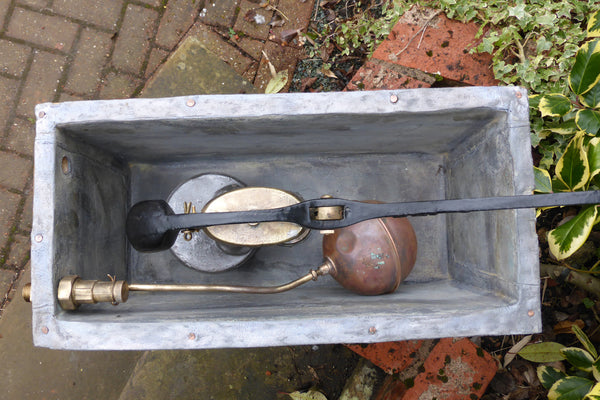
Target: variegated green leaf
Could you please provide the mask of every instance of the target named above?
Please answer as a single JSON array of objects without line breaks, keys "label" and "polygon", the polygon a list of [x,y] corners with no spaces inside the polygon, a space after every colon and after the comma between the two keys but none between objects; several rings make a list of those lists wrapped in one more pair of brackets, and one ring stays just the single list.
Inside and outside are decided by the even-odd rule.
[{"label": "variegated green leaf", "polygon": [[556,165],[555,172],[556,176],[572,191],[583,188],[589,180],[589,167],[586,153],[583,147],[583,133],[579,133],[570,141],[562,156],[558,161]]},{"label": "variegated green leaf", "polygon": [[593,375],[596,380],[596,381],[600,381],[600,359],[597,359],[594,363],[592,367],[592,369]]},{"label": "variegated green leaf", "polygon": [[565,96],[561,94],[549,94],[542,97],[539,103],[539,109],[541,113],[542,117],[547,116],[562,116],[568,113],[572,109],[572,104],[569,99]]},{"label": "variegated green leaf", "polygon": [[542,343],[530,344],[519,351],[517,354],[523,358],[529,361],[536,362],[549,362],[560,361],[564,359],[563,355],[560,352],[561,349],[565,348],[565,346],[559,343],[553,342],[544,342]]},{"label": "variegated green leaf", "polygon": [[591,181],[596,175],[600,173],[600,137],[598,137],[590,140],[588,144],[588,163],[590,172],[590,176],[589,180]]},{"label": "variegated green leaf", "polygon": [[579,128],[587,133],[592,135],[596,135],[600,130],[600,111],[592,110],[588,109],[578,110],[576,117],[576,123]]},{"label": "variegated green leaf", "polygon": [[531,108],[538,109],[540,100],[543,96],[540,94],[533,94],[528,96],[529,103],[529,107]]},{"label": "variegated green leaf", "polygon": [[588,393],[585,397],[584,400],[600,400],[600,383],[598,383],[594,385],[594,386]]},{"label": "variegated green leaf", "polygon": [[589,352],[580,348],[574,347],[568,347],[560,350],[560,352],[566,360],[570,363],[575,367],[579,369],[587,372],[591,372],[594,359]]},{"label": "variegated green leaf", "polygon": [[552,193],[552,184],[550,176],[548,171],[540,168],[534,167],[535,187],[535,192],[542,193]]},{"label": "variegated green leaf", "polygon": [[600,79],[600,40],[598,39],[588,42],[581,46],[577,53],[574,65],[569,76],[569,83],[572,90],[575,94],[580,95],[585,93],[593,87]]},{"label": "variegated green leaf", "polygon": [[573,119],[566,121],[559,124],[555,126],[549,127],[548,128],[550,131],[559,134],[564,135],[573,134],[579,131],[579,129],[576,124],[574,119]]},{"label": "variegated green leaf", "polygon": [[570,191],[568,187],[561,181],[559,179],[555,178],[556,179],[552,179],[552,191],[556,193],[557,192],[566,192]]},{"label": "variegated green leaf", "polygon": [[600,37],[600,10],[595,13],[588,19],[587,30],[587,36],[590,37]]},{"label": "variegated green leaf", "polygon": [[595,348],[591,342],[588,337],[583,331],[583,330],[576,325],[572,325],[571,329],[581,343],[594,359],[598,358],[598,356],[597,352]]},{"label": "variegated green leaf", "polygon": [[537,369],[537,375],[539,380],[542,384],[545,389],[550,389],[556,381],[566,377],[567,375],[563,372],[553,367],[548,366],[544,365],[540,365]]},{"label": "variegated green leaf", "polygon": [[581,211],[574,217],[562,225],[548,232],[548,237],[549,250],[556,259],[561,260],[566,258],[573,254],[576,250],[580,248],[587,239],[595,222],[597,215],[597,210],[596,206],[589,206]]},{"label": "variegated green leaf", "polygon": [[568,376],[555,382],[548,392],[548,400],[582,400],[594,385],[595,382],[588,379],[576,376]]},{"label": "variegated green leaf", "polygon": [[589,108],[600,108],[600,83],[592,87],[589,91],[584,94],[579,96],[580,102],[585,106]]}]

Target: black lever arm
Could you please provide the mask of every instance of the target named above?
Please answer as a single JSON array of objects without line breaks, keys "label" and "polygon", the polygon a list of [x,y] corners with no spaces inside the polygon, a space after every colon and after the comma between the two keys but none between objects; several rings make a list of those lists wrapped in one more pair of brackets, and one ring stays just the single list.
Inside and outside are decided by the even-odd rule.
[{"label": "black lever arm", "polygon": [[[175,241],[179,231],[183,229],[200,229],[209,226],[280,221],[285,222],[292,222],[310,229],[324,230],[342,228],[365,220],[377,218],[431,215],[442,213],[460,213],[507,209],[532,208],[586,204],[600,204],[600,191],[586,191],[565,193],[443,200],[422,201],[398,203],[369,203],[333,198],[315,199],[276,209],[213,213],[175,214],[165,201],[159,200],[139,202],[131,208],[127,217],[126,228],[128,239],[135,248],[141,251],[158,251],[170,248]],[[319,215],[319,209],[326,207],[340,211],[335,219],[322,219]]]}]

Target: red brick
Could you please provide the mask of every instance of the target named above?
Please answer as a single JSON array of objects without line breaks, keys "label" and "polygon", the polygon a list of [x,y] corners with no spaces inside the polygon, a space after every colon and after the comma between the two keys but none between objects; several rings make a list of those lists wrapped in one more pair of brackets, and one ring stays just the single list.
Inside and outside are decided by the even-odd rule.
[{"label": "red brick", "polygon": [[431,83],[425,82],[397,70],[398,66],[394,64],[384,62],[377,60],[369,60],[358,70],[346,87],[346,90],[392,90],[418,88],[427,88],[431,86]]},{"label": "red brick", "polygon": [[14,97],[16,92],[19,85],[18,80],[10,79],[0,76],[0,133],[4,133],[5,124],[9,117],[14,106]]},{"label": "red brick", "polygon": [[[288,46],[282,46],[274,42],[268,41],[265,46],[264,50],[277,72],[284,70],[288,70],[288,82],[282,91],[287,91],[291,83],[301,51]],[[262,56],[254,82],[254,86],[263,91],[266,87],[272,77],[268,65],[266,58]]]},{"label": "red brick", "polygon": [[32,228],[33,206],[33,196],[32,191],[33,190],[29,189],[24,192],[24,194],[26,197],[22,215],[21,214],[20,229],[23,231],[30,232]]},{"label": "red brick", "polygon": [[199,11],[199,7],[202,5],[202,1],[178,0],[170,0],[167,4],[167,8],[161,20],[156,39],[156,43],[160,46],[170,49],[174,48],[193,23],[195,18]]},{"label": "red brick", "polygon": [[11,243],[9,256],[5,263],[5,264],[13,268],[18,269],[23,267],[30,258],[30,240],[29,236],[26,236],[17,234],[14,238],[14,241]]},{"label": "red brick", "polygon": [[139,74],[147,54],[150,49],[150,41],[153,35],[158,15],[156,11],[144,7],[128,4],[122,27],[116,42],[112,62],[115,67],[119,69],[136,75]]},{"label": "red brick", "polygon": [[4,145],[8,149],[27,156],[33,156],[33,147],[35,135],[35,127],[33,123],[25,119],[15,118],[12,124],[9,128],[9,133]]},{"label": "red brick", "polygon": [[19,0],[18,4],[22,5],[25,5],[29,6],[33,8],[40,9],[48,6],[48,0]]},{"label": "red brick", "polygon": [[145,72],[145,76],[146,78],[153,74],[158,67],[165,61],[169,54],[168,52],[154,47],[151,51],[148,62]]},{"label": "red brick", "polygon": [[52,10],[60,14],[72,17],[83,21],[112,31],[116,31],[117,23],[122,10],[123,0],[104,0],[100,1],[94,0],[54,0],[52,4]]},{"label": "red brick", "polygon": [[235,44],[245,52],[257,61],[261,59],[262,55],[262,51],[264,47],[264,42],[254,39],[247,37],[241,37],[237,40],[234,40]]},{"label": "red brick", "polygon": [[499,83],[495,80],[491,66],[491,54],[468,54],[477,43],[475,36],[480,27],[473,23],[465,24],[458,21],[450,20],[443,14],[434,17],[427,26],[421,40],[422,28],[435,10],[414,7],[397,22],[389,36],[374,52],[373,58],[420,70],[433,74],[439,73],[444,78],[476,85],[490,86]]},{"label": "red brick", "polygon": [[373,400],[395,400],[402,399],[407,390],[407,387],[403,381],[398,379],[398,377],[394,375],[388,375],[384,380],[379,390],[373,398]]},{"label": "red brick", "polygon": [[[263,40],[267,39],[269,32],[269,26],[268,24],[271,20],[273,16],[273,12],[259,6],[259,4],[247,0],[243,0],[240,4],[240,9],[233,29],[237,32],[241,32],[251,37]],[[266,22],[263,24],[257,24],[254,19],[247,21],[246,16],[250,12],[254,13],[263,17]]]},{"label": "red brick", "polygon": [[432,399],[443,400],[460,400],[481,397],[497,371],[496,361],[487,353],[467,339],[461,339],[455,342],[452,338],[442,339],[433,349],[424,364],[424,371],[414,378],[414,386],[408,389],[404,395],[403,399],[418,400]]},{"label": "red brick", "polygon": [[10,232],[13,225],[15,216],[20,199],[19,195],[12,193],[0,188],[0,248],[3,248],[6,244]]},{"label": "red brick", "polygon": [[65,57],[41,51],[34,53],[33,62],[29,71],[17,108],[17,113],[22,116],[29,117],[33,115],[34,108],[35,104],[53,101],[55,97],[59,80],[63,72],[64,65],[66,60]]},{"label": "red brick", "polygon": [[11,0],[0,0],[0,31],[3,29],[2,24],[4,20],[9,7],[11,2]]},{"label": "red brick", "polygon": [[31,49],[30,47],[4,40],[0,40],[0,53],[3,57],[0,57],[0,71],[18,77],[20,77],[25,69],[28,58],[31,53]]},{"label": "red brick", "polygon": [[235,11],[240,0],[209,0],[206,1],[203,9],[200,14],[200,21],[210,25],[215,25],[227,28],[233,25],[235,15]]},{"label": "red brick", "polygon": [[422,347],[424,341],[418,340],[413,341],[403,341],[376,343],[365,345],[358,344],[352,345],[347,345],[347,347],[370,361],[389,374],[396,373],[406,368],[413,363],[417,355],[417,351]]},{"label": "red brick", "polygon": [[112,43],[110,34],[99,32],[93,29],[87,28],[82,31],[80,39],[76,49],[75,56],[65,87],[69,91],[82,94],[93,94],[98,88],[100,81],[102,70],[106,64]]},{"label": "red brick", "polygon": [[280,40],[282,31],[287,30],[298,29],[304,32],[307,28],[314,8],[314,0],[307,0],[304,2],[300,2],[297,0],[280,0],[277,4],[277,9],[283,13],[287,17],[283,26],[279,27],[273,27],[272,31],[276,38],[276,40]]},{"label": "red brick", "polygon": [[11,153],[0,151],[0,164],[3,168],[0,168],[0,183],[3,187],[22,191],[25,187],[28,178],[32,170],[32,165],[31,161]]},{"label": "red brick", "polygon": [[66,52],[70,51],[78,29],[78,25],[71,22],[62,17],[45,15],[32,11],[16,7],[10,20],[7,31],[7,35],[11,37],[20,39],[50,48],[60,50]]},{"label": "red brick", "polygon": [[130,98],[136,88],[140,83],[139,81],[124,75],[111,72],[108,76],[103,79],[104,83],[99,94],[101,99],[117,99]]}]

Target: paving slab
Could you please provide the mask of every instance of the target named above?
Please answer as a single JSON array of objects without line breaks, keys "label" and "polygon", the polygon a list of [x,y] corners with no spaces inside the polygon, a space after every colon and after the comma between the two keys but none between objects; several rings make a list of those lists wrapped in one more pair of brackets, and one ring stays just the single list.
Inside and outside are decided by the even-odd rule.
[{"label": "paving slab", "polygon": [[227,94],[254,93],[258,92],[250,83],[239,76],[233,68],[226,64],[217,56],[207,50],[198,38],[191,36],[184,40],[180,46],[160,68],[154,76],[147,83],[142,93],[144,97],[163,97],[168,93],[180,95],[205,94]]},{"label": "paving slab", "polygon": [[16,100],[14,95],[17,91],[19,84],[18,80],[7,78],[0,75],[0,130],[4,129],[7,121],[13,109]]},{"label": "paving slab", "polygon": [[254,61],[253,59],[245,55],[237,48],[233,45],[223,36],[209,27],[197,22],[186,37],[193,37],[200,41],[205,49],[217,56],[224,62],[231,66],[238,74],[242,75],[247,71]]},{"label": "paving slab", "polygon": [[327,345],[323,346],[304,346],[276,347],[253,349],[230,349],[183,351],[155,351],[144,353],[118,400],[157,399],[174,399],[183,400],[190,399],[237,400],[276,399],[280,395],[302,389],[307,389],[316,385],[332,399],[337,398],[347,378],[352,372],[357,361],[357,357],[341,345]]},{"label": "paving slab", "polygon": [[392,63],[375,60],[369,60],[358,70],[347,85],[346,90],[391,90],[421,88],[428,88],[436,80],[432,77],[422,73],[418,75],[407,69]]},{"label": "paving slab", "polygon": [[23,283],[30,281],[30,267],[27,266],[18,286],[15,297],[4,311],[0,323],[0,364],[3,372],[2,385],[2,396],[7,399],[44,399],[48,400],[61,399],[117,399],[142,352],[114,351],[91,352],[59,351],[33,347],[31,327],[31,304],[24,302],[20,296]]}]

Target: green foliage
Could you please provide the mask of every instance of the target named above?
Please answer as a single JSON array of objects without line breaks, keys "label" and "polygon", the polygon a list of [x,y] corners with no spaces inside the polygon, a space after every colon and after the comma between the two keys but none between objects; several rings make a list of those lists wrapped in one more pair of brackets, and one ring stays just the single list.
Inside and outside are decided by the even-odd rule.
[{"label": "green foliage", "polygon": [[561,344],[553,342],[545,342],[541,343],[531,344],[525,347],[518,352],[519,356],[530,361],[535,362],[551,362],[563,360],[565,357],[561,354],[561,350],[566,347]]},{"label": "green foliage", "polygon": [[[543,122],[537,129],[538,151],[542,156],[539,167],[534,170],[536,181],[536,191],[548,194],[548,178],[551,182],[551,191],[572,191],[593,189],[599,190],[598,177],[600,173],[600,136],[596,137],[600,132],[600,46],[600,39],[591,38],[578,49],[572,69],[568,76],[569,87],[573,92],[551,93],[534,96],[531,105],[540,112]],[[590,206],[582,209],[577,216],[548,233],[548,242],[550,251],[554,257],[560,260],[570,256],[585,243],[597,219],[599,206]],[[599,18],[600,10],[590,17],[593,22]],[[554,166],[554,178],[549,172]],[[587,24],[594,29],[596,24]],[[592,36],[591,30],[588,34]]]},{"label": "green foliage", "polygon": [[554,356],[558,352],[560,356],[571,364],[575,368],[565,373],[555,368],[545,365],[540,365],[537,369],[537,374],[542,386],[548,390],[548,400],[577,400],[600,399],[600,363],[600,359],[596,350],[587,336],[579,327],[573,325],[572,329],[575,334],[585,349],[573,347],[565,347],[556,343],[542,343],[529,345],[522,349],[518,354],[531,352],[528,348],[535,346],[546,345],[552,346]]},{"label": "green foliage", "polygon": [[[370,55],[375,49],[389,34],[392,28],[402,14],[408,9],[408,5],[403,1],[384,0],[380,1],[358,0],[351,1],[324,1],[320,3],[330,3],[328,8],[323,7],[324,14],[317,29],[305,34],[311,44],[308,49],[309,57],[323,56],[322,52],[332,48],[337,48],[338,52],[331,61],[335,61],[337,56],[352,56],[357,53]],[[334,17],[330,20],[326,17],[332,15]],[[349,13],[350,17],[344,18]]]}]

